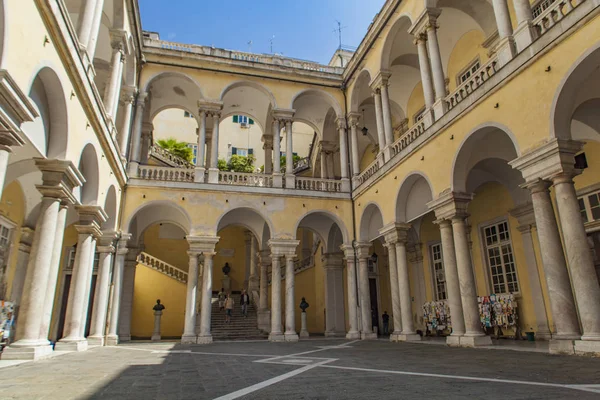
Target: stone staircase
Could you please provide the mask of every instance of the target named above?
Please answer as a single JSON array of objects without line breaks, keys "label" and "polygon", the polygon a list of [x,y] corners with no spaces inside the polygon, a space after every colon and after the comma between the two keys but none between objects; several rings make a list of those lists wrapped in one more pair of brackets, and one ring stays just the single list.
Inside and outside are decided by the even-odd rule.
[{"label": "stone staircase", "polygon": [[255,305],[251,303],[248,307],[248,315],[245,319],[241,312],[240,298],[240,294],[232,294],[235,304],[232,315],[231,322],[228,324],[225,323],[226,310],[220,312],[218,302],[212,303],[211,322],[211,333],[214,341],[223,340],[247,340],[268,339],[268,334],[258,329],[257,313]]}]

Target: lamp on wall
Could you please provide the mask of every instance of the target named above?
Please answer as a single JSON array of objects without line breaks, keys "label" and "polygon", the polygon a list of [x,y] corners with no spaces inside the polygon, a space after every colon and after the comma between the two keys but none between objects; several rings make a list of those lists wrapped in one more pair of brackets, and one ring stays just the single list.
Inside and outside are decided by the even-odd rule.
[{"label": "lamp on wall", "polygon": [[378,255],[374,252],[371,256],[371,258],[370,256],[372,262],[375,263],[377,263],[378,257]]},{"label": "lamp on wall", "polygon": [[362,109],[362,110],[363,116],[362,114],[363,120],[363,129],[362,127],[361,131],[364,137],[368,135],[368,129],[365,124],[364,111],[366,110]]}]

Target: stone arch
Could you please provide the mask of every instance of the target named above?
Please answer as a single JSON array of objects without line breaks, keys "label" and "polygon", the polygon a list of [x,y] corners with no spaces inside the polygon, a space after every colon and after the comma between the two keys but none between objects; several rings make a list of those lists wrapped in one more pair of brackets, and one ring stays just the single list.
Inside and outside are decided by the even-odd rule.
[{"label": "stone arch", "polygon": [[[328,211],[322,210],[313,210],[300,217],[296,224],[294,231],[295,233],[300,228],[308,229],[316,233],[323,240],[325,244],[324,248],[329,251],[331,247],[329,241],[331,230],[336,227],[340,230],[341,238],[343,243],[350,243],[350,238],[345,224],[334,214]],[[332,250],[332,252],[339,251],[339,246],[337,250]]]},{"label": "stone arch", "polygon": [[116,229],[117,219],[117,196],[115,186],[111,185],[106,195],[104,203],[104,209],[107,214],[108,218],[102,225],[102,230],[107,231],[113,231]]},{"label": "stone arch", "polygon": [[342,252],[341,247],[344,243],[343,233],[337,224],[336,224],[331,227],[328,237],[327,242],[327,253],[333,253]]},{"label": "stone arch", "polygon": [[199,91],[203,100],[205,98],[203,94],[202,88],[199,83],[190,76],[184,73],[175,71],[158,71],[149,78],[143,87],[142,92],[148,92],[151,86],[156,82],[162,79],[173,78],[180,78],[187,81],[195,86]]},{"label": "stone arch", "polygon": [[148,227],[157,223],[169,223],[177,226],[183,230],[186,234],[190,233],[192,225],[192,221],[187,211],[172,201],[161,200],[159,201],[152,201],[144,203],[134,210],[127,219],[122,222],[122,230],[132,234],[132,243],[137,243],[142,234]]},{"label": "stone arch", "polygon": [[372,80],[372,75],[369,70],[365,68],[358,75],[350,95],[350,112],[361,112],[360,107],[363,101],[368,97],[370,97],[370,91],[369,84]]},{"label": "stone arch", "polygon": [[[398,34],[402,32],[408,37],[408,29],[412,26],[413,22],[409,14],[403,13],[394,21],[385,39],[381,54],[380,66],[380,70],[388,70],[391,68],[393,60],[391,57],[393,50],[395,40]],[[414,47],[409,40],[408,45]]]},{"label": "stone arch", "polygon": [[360,220],[359,231],[359,242],[370,242],[379,237],[380,235],[379,230],[384,227],[381,209],[377,203],[371,202],[365,207]]},{"label": "stone arch", "polygon": [[338,101],[330,94],[322,90],[316,89],[304,89],[296,94],[293,98],[290,105],[289,109],[296,109],[295,105],[296,101],[305,96],[315,96],[326,101],[334,110],[338,118],[342,118],[344,114],[340,105]]},{"label": "stone arch", "polygon": [[416,171],[409,174],[404,180],[400,186],[396,201],[396,216],[395,220],[398,222],[409,222],[429,212],[427,203],[433,200],[433,191],[431,183],[428,177],[420,171]]},{"label": "stone arch", "polygon": [[487,0],[424,0],[425,7],[432,8],[453,8],[467,15],[478,24],[482,31],[489,37],[497,28],[494,11],[491,1]]},{"label": "stone arch", "polygon": [[79,191],[79,199],[82,205],[95,205],[98,203],[99,183],[99,164],[96,150],[92,144],[88,143],[84,148],[81,154],[78,168],[85,180],[83,184],[80,188],[76,188],[74,192]]},{"label": "stone arch", "polygon": [[39,116],[31,122],[25,122],[21,127],[33,144],[43,156],[52,159],[64,159],[67,151],[69,127],[68,122],[68,113],[65,93],[60,79],[54,69],[48,66],[42,66],[33,76],[28,94]]},{"label": "stone arch", "polygon": [[259,247],[262,248],[265,244],[263,240],[266,228],[271,235],[274,231],[272,223],[268,217],[263,216],[261,212],[249,207],[240,207],[227,211],[218,218],[214,231],[217,233],[229,226],[242,226],[252,232],[259,243]]},{"label": "stone arch", "polygon": [[550,117],[550,137],[555,137],[565,139],[572,139],[571,124],[571,120],[574,113],[579,106],[594,96],[598,96],[598,90],[592,93],[594,87],[584,87],[600,63],[600,42],[597,42],[581,56],[577,60],[567,73],[559,85],[554,97]]},{"label": "stone arch", "polygon": [[224,101],[225,96],[231,91],[237,88],[243,87],[245,86],[253,88],[263,93],[269,100],[273,108],[277,108],[277,103],[275,97],[270,90],[263,85],[257,82],[245,80],[240,80],[242,81],[237,81],[230,84],[223,89],[219,97],[220,101]]},{"label": "stone arch", "polygon": [[572,117],[571,126],[571,139],[577,140],[588,141],[590,140],[598,142],[600,141],[600,113],[597,111],[600,110],[600,93],[598,93],[598,97],[586,101],[580,104],[575,110]]}]

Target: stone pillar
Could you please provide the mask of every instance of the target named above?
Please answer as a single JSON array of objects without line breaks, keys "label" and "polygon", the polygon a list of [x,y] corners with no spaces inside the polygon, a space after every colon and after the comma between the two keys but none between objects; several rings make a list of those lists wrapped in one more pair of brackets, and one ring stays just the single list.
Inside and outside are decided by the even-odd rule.
[{"label": "stone pillar", "polygon": [[81,48],[86,49],[89,44],[92,33],[92,28],[96,15],[96,10],[98,6],[98,3],[103,4],[103,0],[86,0],[84,5],[83,12],[79,16],[77,31],[78,38]]},{"label": "stone pillar", "polygon": [[40,330],[40,340],[48,339],[54,306],[57,282],[62,255],[65,226],[68,211],[69,201],[68,199],[63,199],[60,206],[56,225],[56,229],[54,237],[54,246],[52,250],[52,255],[44,304],[44,312],[42,324]]},{"label": "stone pillar", "polygon": [[436,120],[442,117],[447,111],[447,107],[445,99],[447,95],[446,86],[446,82],[441,57],[437,33],[438,26],[437,25],[437,15],[430,13],[429,18],[429,22],[426,27],[428,41],[427,41],[431,63],[432,74],[435,90],[435,102],[433,106]]},{"label": "stone pillar", "polygon": [[295,176],[293,173],[294,168],[293,163],[293,139],[292,120],[288,119],[285,124],[286,134],[286,170],[285,174],[286,188],[295,188]]},{"label": "stone pillar", "polygon": [[85,331],[91,286],[91,282],[96,244],[96,238],[101,237],[100,225],[107,220],[107,216],[100,206],[75,206],[80,218],[77,228],[78,234],[78,239],[72,278],[68,298],[65,320],[65,335],[56,345],[56,350],[67,351],[85,351],[88,347],[88,343],[85,337]]},{"label": "stone pillar", "polygon": [[383,157],[383,151],[386,145],[385,138],[385,131],[383,113],[382,108],[381,93],[379,89],[375,89],[373,92],[375,106],[376,120],[378,139],[379,150],[378,157],[381,165],[385,161]]},{"label": "stone pillar", "polygon": [[96,9],[95,9],[91,25],[89,40],[86,44],[86,52],[89,59],[90,63],[93,63],[94,58],[98,40],[99,33],[103,12],[104,0],[97,0],[96,3]]},{"label": "stone pillar", "polygon": [[118,237],[116,232],[103,233],[98,245],[97,250],[99,257],[98,274],[92,312],[90,334],[88,337],[88,344],[103,346],[105,342],[105,334],[107,322],[107,316],[112,264],[115,248],[113,244]]},{"label": "stone pillar", "polygon": [[273,167],[274,183],[274,187],[282,187],[281,168],[280,162],[281,156],[281,143],[280,145],[281,133],[280,122],[278,119],[274,119],[273,122]]},{"label": "stone pillar", "polygon": [[510,214],[518,220],[519,225],[517,228],[521,234],[523,245],[523,249],[526,261],[529,281],[529,289],[531,294],[536,322],[536,338],[549,340],[551,337],[546,310],[544,302],[542,287],[543,283],[541,282],[538,270],[538,261],[534,249],[534,240],[532,236],[532,228],[535,227],[535,218],[532,203],[526,203],[510,210]]},{"label": "stone pillar", "polygon": [[270,312],[268,309],[268,273],[267,269],[270,264],[270,253],[267,249],[260,252],[260,277],[259,300],[259,309],[257,313],[258,319],[258,328],[265,332],[270,332]]},{"label": "stone pillar", "polygon": [[321,140],[320,160],[321,179],[326,179],[328,178],[327,165],[327,154],[325,150],[323,148],[323,143]]},{"label": "stone pillar", "polygon": [[138,253],[137,249],[130,249],[125,261],[123,275],[123,288],[121,298],[119,325],[118,331],[119,341],[124,342],[131,341],[131,324],[133,300],[134,293],[135,277],[137,266],[137,261],[136,261]]},{"label": "stone pillar", "polygon": [[132,127],[131,125],[131,121],[133,106],[134,101],[135,103],[135,88],[126,87],[125,90],[124,98],[123,100],[125,104],[123,122],[120,130],[119,141],[119,150],[121,157],[122,161],[126,160],[128,148],[128,144],[130,139],[130,135]]},{"label": "stone pillar", "polygon": [[123,281],[125,261],[125,257],[128,253],[127,244],[131,238],[131,234],[122,233],[117,248],[113,276],[112,298],[110,299],[108,332],[106,336],[106,345],[117,345],[119,342],[118,328],[123,288]]},{"label": "stone pillar", "polygon": [[500,40],[496,50],[498,55],[498,59],[500,66],[506,65],[516,54],[514,43],[512,26],[507,0],[492,0],[492,2]]},{"label": "stone pillar", "polygon": [[406,246],[407,237],[407,233],[409,226],[398,227],[398,241],[395,242],[395,246],[398,274],[398,282],[400,298],[402,318],[402,333],[398,340],[407,341],[421,341],[420,335],[416,334],[414,327],[412,311],[412,305],[410,289],[410,284]]},{"label": "stone pillar", "polygon": [[597,341],[594,345],[596,352],[600,352],[600,287],[598,280],[594,278],[596,274],[593,256],[589,246],[582,218],[574,185],[572,178],[573,174],[562,173],[552,178],[556,196],[556,202],[562,230],[565,249],[576,303],[583,330],[582,341]]},{"label": "stone pillar", "polygon": [[350,245],[344,245],[342,248],[346,262],[347,270],[347,291],[349,330],[346,336],[347,339],[359,339],[360,335],[358,323],[357,306],[357,284],[355,260],[354,248]]},{"label": "stone pillar", "polygon": [[527,47],[535,40],[537,39],[538,33],[532,23],[533,19],[531,5],[529,0],[513,0],[514,9],[517,21],[517,25],[513,36],[515,41],[517,52],[520,52]]},{"label": "stone pillar", "polygon": [[326,317],[325,336],[329,337],[334,336],[343,337],[345,333],[344,298],[343,287],[343,253],[330,253],[323,256],[323,265],[325,276],[324,287],[325,285],[325,301]]},{"label": "stone pillar", "polygon": [[263,149],[265,153],[264,173],[269,175],[273,173],[273,138],[264,134],[263,133],[262,139],[264,143],[263,145]]},{"label": "stone pillar", "polygon": [[295,289],[294,284],[295,280],[294,261],[297,255],[295,254],[286,254],[285,258],[286,260],[286,276],[285,280],[286,286],[286,299],[285,303],[286,307],[285,318],[285,322],[286,328],[284,336],[286,341],[292,341],[290,342],[298,341],[298,335],[295,326]]},{"label": "stone pillar", "polygon": [[370,257],[369,253],[370,243],[361,243],[356,246],[358,246],[358,254],[359,264],[358,277],[359,297],[361,313],[362,326],[361,339],[366,340],[377,338],[377,334],[373,332],[372,326],[371,309],[370,289],[368,271],[368,258]]},{"label": "stone pillar", "polygon": [[150,153],[150,148],[152,144],[153,133],[154,127],[152,123],[148,122],[144,122],[142,125],[142,133],[141,150],[140,163],[147,166],[148,162]]},{"label": "stone pillar", "polygon": [[271,287],[271,328],[268,340],[277,342],[286,340],[282,331],[281,318],[281,265],[280,263],[281,255],[272,252],[272,264]]},{"label": "stone pillar", "polygon": [[358,135],[359,115],[356,113],[350,113],[349,118],[351,129],[351,146],[352,154],[352,172],[354,178],[360,174],[360,160],[358,148]]},{"label": "stone pillar", "polygon": [[[161,339],[161,318],[163,313],[164,312],[160,310],[156,310],[155,312],[154,310],[154,326],[153,333],[151,337],[151,341],[155,342],[159,342]],[[194,337],[195,339],[195,334]]]},{"label": "stone pillar", "polygon": [[210,168],[212,161],[211,155],[212,151],[211,152],[212,146],[212,128],[207,127],[206,132],[206,149],[205,147],[206,155],[206,160],[204,165],[206,169]]},{"label": "stone pillar", "polygon": [[123,42],[121,41],[125,39],[121,36],[126,34],[122,33],[113,34],[117,38],[113,38],[113,51],[111,63],[111,69],[109,79],[107,83],[103,100],[106,112],[113,121],[113,124],[116,120],[118,107],[118,102],[120,95],[125,57]]},{"label": "stone pillar", "polygon": [[433,107],[434,101],[434,91],[432,81],[432,77],[429,60],[427,52],[426,35],[422,34],[417,34],[415,38],[415,43],[417,47],[422,85],[423,89],[426,109],[429,110]]},{"label": "stone pillar", "polygon": [[[302,311],[301,314],[301,328],[300,335],[298,335],[302,338],[308,338],[310,335],[307,329],[307,316],[305,311]],[[326,335],[327,337],[327,332]]]},{"label": "stone pillar", "polygon": [[402,329],[402,316],[400,298],[398,274],[395,243],[397,239],[395,229],[385,235],[385,245],[388,251],[389,263],[389,275],[391,291],[392,309],[393,332],[390,335],[390,340],[395,342],[400,340]]},{"label": "stone pillar", "polygon": [[181,341],[184,344],[194,344],[197,342],[196,331],[196,298],[198,282],[198,253],[194,251],[188,251],[189,263],[186,303],[185,315],[184,332]]},{"label": "stone pillar", "polygon": [[195,182],[199,182],[203,183],[205,174],[205,156],[206,134],[206,111],[201,109],[199,113],[200,122],[198,139],[197,146],[198,146],[197,151],[196,163],[195,174]]},{"label": "stone pillar", "polygon": [[383,81],[381,87],[382,111],[383,112],[384,130],[386,143],[386,147],[391,146],[394,142],[394,137],[392,123],[392,115],[389,97],[388,78],[386,77]]},{"label": "stone pillar", "polygon": [[[21,230],[20,242],[19,242],[17,259],[16,268],[11,289],[10,300],[12,302],[18,307],[20,306],[22,293],[29,260],[34,233],[33,229],[26,227],[22,227]],[[18,309],[15,313],[18,319]]]},{"label": "stone pillar", "polygon": [[26,271],[19,313],[19,325],[16,332],[16,341],[3,351],[2,358],[6,360],[13,359],[38,359],[49,355],[53,351],[45,335],[40,334],[43,330],[46,295],[48,291],[48,284],[51,279],[50,274],[52,270],[52,257],[55,245],[55,238],[60,209],[61,199],[68,199],[72,202],[76,201],[72,193],[73,188],[83,183],[83,177],[71,162],[37,158],[33,160],[38,168],[42,173],[42,184],[36,187],[43,195],[32,243],[31,252]]},{"label": "stone pillar", "polygon": [[137,176],[141,157],[141,140],[143,120],[144,108],[148,93],[139,92],[137,98],[136,110],[134,122],[132,130],[132,142],[128,172],[130,176]]},{"label": "stone pillar", "polygon": [[5,145],[0,144],[0,193],[3,191],[6,174],[8,163],[9,158],[12,151],[10,147]]},{"label": "stone pillar", "polygon": [[196,343],[207,344],[212,343],[211,324],[212,302],[211,304],[212,294],[213,264],[216,253],[212,252],[202,254],[204,255],[203,292],[200,332]]},{"label": "stone pillar", "polygon": [[350,192],[350,183],[348,169],[348,149],[346,133],[346,122],[344,118],[341,118],[336,121],[339,134],[340,144],[340,157],[341,179],[342,191],[346,192]]},{"label": "stone pillar", "polygon": [[218,160],[219,133],[219,124],[221,115],[220,111],[212,112],[213,124],[213,130],[211,144],[211,161],[208,178],[208,183],[217,184],[219,179]]},{"label": "stone pillar", "polygon": [[250,269],[248,289],[249,294],[250,298],[253,298],[253,292],[259,291],[259,277],[257,271],[257,241],[253,234],[251,237],[250,250]]}]

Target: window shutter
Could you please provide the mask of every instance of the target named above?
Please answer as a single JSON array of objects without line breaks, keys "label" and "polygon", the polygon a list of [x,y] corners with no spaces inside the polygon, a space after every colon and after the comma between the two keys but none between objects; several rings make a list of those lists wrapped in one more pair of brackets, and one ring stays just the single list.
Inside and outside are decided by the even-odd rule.
[{"label": "window shutter", "polygon": [[239,119],[238,115],[234,115],[233,118],[233,123],[238,123],[238,117]]},{"label": "window shutter", "polygon": [[254,125],[254,120],[250,118],[249,120],[249,124],[252,125]]},{"label": "window shutter", "polygon": [[236,155],[237,153],[237,149],[236,147],[232,147],[232,155]]},{"label": "window shutter", "polygon": [[253,155],[253,149],[251,148],[249,149],[248,150],[248,155]]}]

